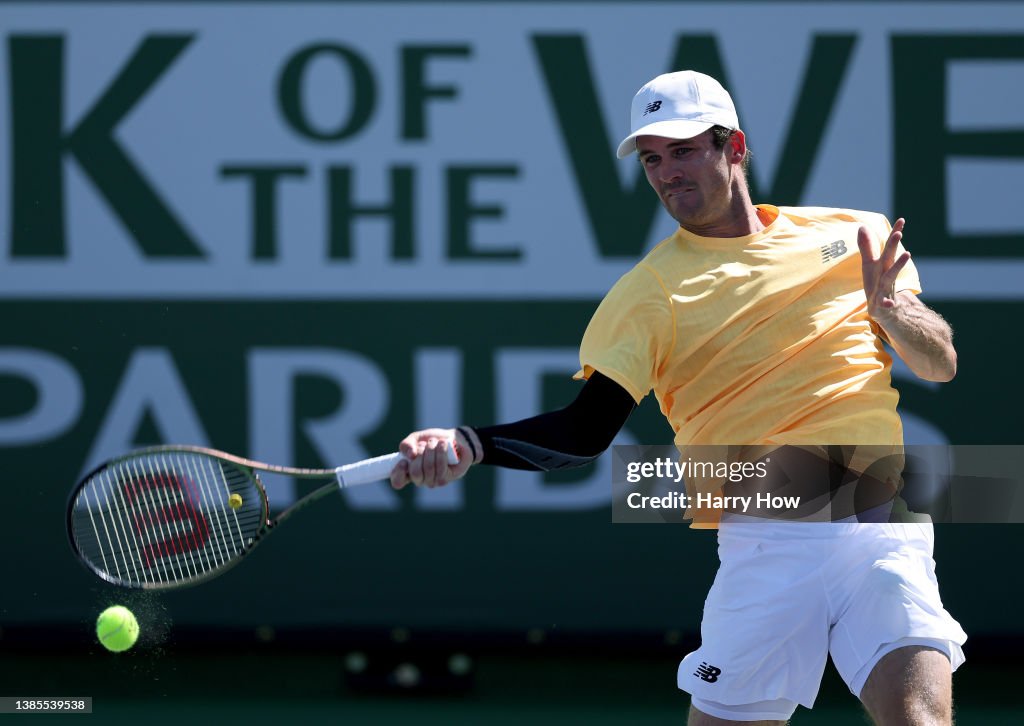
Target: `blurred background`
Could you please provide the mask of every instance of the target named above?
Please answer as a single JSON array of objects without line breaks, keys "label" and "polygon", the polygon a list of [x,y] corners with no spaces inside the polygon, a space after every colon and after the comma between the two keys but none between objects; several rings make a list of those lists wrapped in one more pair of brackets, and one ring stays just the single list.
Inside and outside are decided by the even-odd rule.
[{"label": "blurred background", "polygon": [[[867,209],[908,218],[905,240],[923,277],[924,298],[953,324],[961,360],[957,379],[939,388],[894,369],[909,443],[1001,445],[1022,443],[1019,321],[1024,313],[1024,6],[1019,2],[747,2],[236,2],[0,3],[0,320],[0,474],[6,512],[0,568],[0,696],[94,696],[94,713],[109,721],[265,715],[363,723],[680,722],[688,700],[675,689],[675,664],[697,641],[703,599],[716,567],[714,534],[684,528],[611,524],[608,457],[587,469],[552,476],[478,468],[466,481],[433,491],[352,490],[303,512],[232,572],[204,586],[163,595],[124,592],[106,585],[77,564],[66,541],[65,498],[77,479],[103,459],[138,446],[164,442],[204,445],[275,463],[318,468],[392,450],[412,428],[514,420],[570,400],[578,341],[598,301],[620,274],[673,229],[634,161],[613,158],[635,89],[659,73],[688,67],[715,74],[731,90],[752,150],[754,202]],[[1024,716],[1019,690],[1020,528],[1012,525],[937,526],[936,560],[945,604],[971,635],[956,692],[961,723],[1010,723]],[[94,617],[114,601],[134,608],[144,631],[139,646],[124,655],[107,654],[94,640]],[[799,711],[795,723],[863,723],[856,702],[830,670],[814,712]],[[617,443],[666,444],[672,436],[651,399],[631,419]],[[305,493],[294,481],[276,477],[267,486],[275,510]]]}]

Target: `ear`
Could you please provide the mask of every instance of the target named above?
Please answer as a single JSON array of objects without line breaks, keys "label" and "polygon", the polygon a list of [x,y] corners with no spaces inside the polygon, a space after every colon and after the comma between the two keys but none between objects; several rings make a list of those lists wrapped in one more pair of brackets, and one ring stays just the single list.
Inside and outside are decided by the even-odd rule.
[{"label": "ear", "polygon": [[745,135],[741,130],[736,129],[729,138],[727,149],[730,163],[740,163],[745,157],[747,150]]}]

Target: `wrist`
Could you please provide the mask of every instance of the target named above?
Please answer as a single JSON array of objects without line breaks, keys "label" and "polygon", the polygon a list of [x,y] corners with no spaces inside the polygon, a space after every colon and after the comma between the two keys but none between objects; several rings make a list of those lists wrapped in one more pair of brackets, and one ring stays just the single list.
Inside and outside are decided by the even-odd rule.
[{"label": "wrist", "polygon": [[464,449],[469,452],[472,464],[477,464],[481,462],[483,458],[483,449],[482,444],[478,436],[474,430],[467,426],[460,426],[455,429],[457,437],[463,439],[465,443]]},{"label": "wrist", "polygon": [[901,321],[900,307],[896,304],[888,306],[880,305],[868,311],[869,317],[884,330],[888,333],[895,332]]}]

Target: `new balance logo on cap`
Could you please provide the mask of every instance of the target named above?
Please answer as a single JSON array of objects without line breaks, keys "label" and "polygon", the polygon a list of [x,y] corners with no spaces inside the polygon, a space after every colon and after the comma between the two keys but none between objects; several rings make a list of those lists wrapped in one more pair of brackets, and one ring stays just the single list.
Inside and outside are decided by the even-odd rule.
[{"label": "new balance logo on cap", "polygon": [[661,108],[662,102],[661,100],[657,100],[647,105],[643,114],[645,116],[649,114],[657,111]]},{"label": "new balance logo on cap", "polygon": [[825,245],[820,248],[823,264],[842,256],[848,251],[844,240],[838,240],[833,242],[829,245]]},{"label": "new balance logo on cap", "polygon": [[714,683],[718,681],[718,676],[722,673],[721,669],[707,664],[706,662],[702,662],[698,667],[694,675],[709,683]]}]

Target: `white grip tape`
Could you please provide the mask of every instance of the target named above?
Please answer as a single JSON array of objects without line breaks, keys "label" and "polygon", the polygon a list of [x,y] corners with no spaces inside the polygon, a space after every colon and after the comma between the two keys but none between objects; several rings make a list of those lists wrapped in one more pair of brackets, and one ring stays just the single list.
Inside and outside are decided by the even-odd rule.
[{"label": "white grip tape", "polygon": [[[393,468],[403,457],[401,453],[396,452],[391,454],[384,455],[337,467],[335,471],[339,487],[343,489],[382,480],[388,479]],[[450,465],[456,465],[459,460],[452,442],[447,448],[448,461]]]}]

